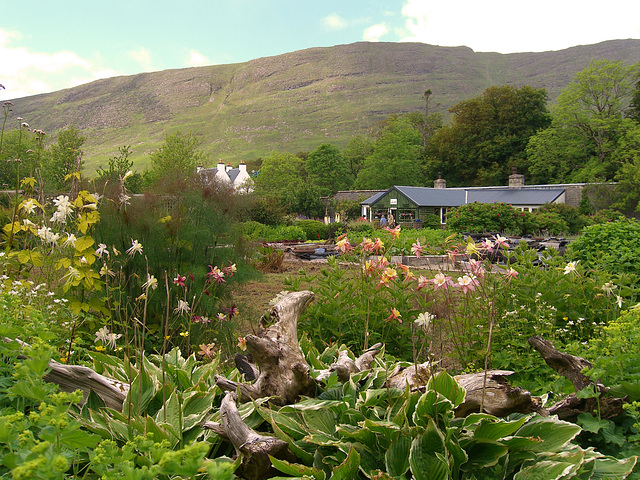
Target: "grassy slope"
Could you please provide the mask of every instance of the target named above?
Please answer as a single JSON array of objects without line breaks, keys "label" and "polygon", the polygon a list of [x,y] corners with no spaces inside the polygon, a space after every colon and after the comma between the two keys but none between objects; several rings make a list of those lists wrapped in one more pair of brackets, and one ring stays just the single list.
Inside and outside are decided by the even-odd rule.
[{"label": "grassy slope", "polygon": [[165,134],[176,130],[197,132],[212,165],[219,159],[236,164],[242,159],[249,161],[275,150],[297,151],[315,149],[321,142],[331,142],[342,148],[351,136],[362,133],[390,114],[423,109],[423,91],[432,89],[432,109],[446,115],[448,108],[461,100],[475,97],[490,85],[504,85],[545,87],[553,100],[575,74],[592,59],[603,58],[633,62],[640,58],[640,40],[625,40],[577,47],[555,52],[514,54],[476,53],[466,47],[441,47],[412,43],[358,43],[327,48],[314,48],[237,64],[170,70],[102,80],[62,91],[15,100],[14,112],[35,127],[53,134],[66,125],[73,124],[84,130],[87,137],[85,159],[89,172],[102,164],[122,145],[132,144],[137,168],[142,169],[147,161],[147,154],[161,143]]}]

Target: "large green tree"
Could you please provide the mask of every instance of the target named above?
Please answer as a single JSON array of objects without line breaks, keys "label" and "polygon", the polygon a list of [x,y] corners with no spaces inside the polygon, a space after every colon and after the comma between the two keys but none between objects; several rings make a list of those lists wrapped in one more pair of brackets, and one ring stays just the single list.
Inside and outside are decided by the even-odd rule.
[{"label": "large green tree", "polygon": [[365,135],[357,135],[350,138],[350,140],[342,153],[348,165],[350,175],[351,175],[354,180],[363,166],[366,158],[373,153],[375,141],[371,136]]},{"label": "large green tree", "polygon": [[349,188],[353,182],[347,161],[339,149],[335,146],[325,142],[309,154],[305,163],[306,171],[311,181],[316,185],[321,196],[328,196],[333,194],[340,190]]},{"label": "large green tree", "polygon": [[452,123],[439,129],[427,142],[426,160],[426,170],[429,177],[435,179],[440,171],[450,185],[493,185],[505,183],[513,167],[523,170],[527,167],[525,149],[530,137],[550,124],[551,120],[546,104],[547,95],[545,90],[525,86],[518,88],[511,86],[494,86],[485,90],[481,96],[458,103],[449,110],[453,115]]},{"label": "large green tree", "polygon": [[83,166],[83,152],[82,148],[86,139],[75,126],[72,125],[62,130],[58,134],[57,143],[50,147],[44,161],[44,173],[46,188],[56,191],[67,188],[69,183],[76,184],[79,180],[78,176],[82,170]]},{"label": "large green tree", "polygon": [[164,143],[154,152],[150,154],[150,169],[145,172],[145,180],[148,185],[155,185],[169,188],[183,184],[196,173],[197,166],[205,162],[205,155],[199,148],[202,141],[192,132],[185,134],[176,131],[175,133],[166,135]]},{"label": "large green tree", "polygon": [[422,142],[422,136],[414,124],[406,117],[395,117],[389,119],[378,134],[371,154],[365,160],[354,185],[357,189],[387,189],[394,185],[423,185],[423,176],[421,166]]},{"label": "large green tree", "polygon": [[[633,91],[633,85],[638,80],[639,65],[628,65],[620,61],[598,60],[592,62],[576,75],[574,79],[559,95],[557,103],[552,109],[553,121],[550,132],[540,132],[538,137],[532,139],[528,149],[529,158],[533,175],[540,173],[540,166],[546,163],[545,167],[550,177],[560,181],[572,181],[587,182],[597,180],[613,180],[623,160],[617,153],[621,140],[637,123],[626,116]],[[544,140],[549,138],[562,139],[562,144],[558,143],[554,146]],[[555,158],[549,158],[549,147],[555,150]]]}]

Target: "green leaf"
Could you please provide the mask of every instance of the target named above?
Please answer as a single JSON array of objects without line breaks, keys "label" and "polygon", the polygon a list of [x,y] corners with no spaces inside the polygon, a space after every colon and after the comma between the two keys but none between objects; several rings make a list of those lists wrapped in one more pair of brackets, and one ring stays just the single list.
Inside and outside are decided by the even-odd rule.
[{"label": "green leaf", "polygon": [[351,447],[347,456],[343,463],[334,468],[330,477],[330,480],[353,480],[356,476],[360,463],[360,456],[355,448]]},{"label": "green leaf", "polygon": [[527,437],[535,440],[539,440],[527,447],[523,445],[523,450],[529,450],[539,452],[557,452],[565,446],[580,433],[581,428],[577,425],[559,420],[556,416],[552,417],[542,417],[536,416],[518,430],[516,434],[519,437]]},{"label": "green leaf", "polygon": [[146,369],[142,369],[135,378],[132,383],[123,407],[123,412],[125,415],[130,414],[144,413],[149,403],[155,394],[154,382]]},{"label": "green leaf", "polygon": [[385,466],[387,471],[392,477],[397,478],[405,474],[409,468],[409,457],[411,445],[411,436],[407,434],[401,434],[390,446],[385,455]]},{"label": "green leaf", "polygon": [[324,478],[324,473],[320,470],[310,467],[303,465],[291,463],[284,460],[280,460],[274,457],[269,456],[269,458],[274,468],[275,468],[281,472],[286,474],[300,477],[304,475],[311,476],[319,479]]},{"label": "green leaf", "polygon": [[444,480],[448,479],[449,473],[449,466],[444,457],[445,449],[444,437],[436,425],[433,419],[429,419],[427,427],[423,433],[415,437],[412,443],[411,447],[409,460],[412,474],[416,480]]},{"label": "green leaf", "polygon": [[441,371],[433,377],[430,380],[427,386],[427,389],[431,388],[445,397],[452,402],[454,408],[458,407],[465,399],[466,391],[458,384],[454,378],[445,371]]},{"label": "green leaf", "polygon": [[595,418],[589,413],[583,413],[577,416],[577,423],[586,431],[593,433],[598,433],[601,429],[606,428],[609,424],[609,420],[599,420]]},{"label": "green leaf", "polygon": [[476,429],[473,436],[474,439],[499,440],[499,439],[512,435],[527,421],[528,417],[523,417],[512,422],[494,419],[493,421],[488,419],[483,419],[480,424]]},{"label": "green leaf", "polygon": [[508,447],[501,443],[491,440],[482,440],[474,438],[467,442],[461,442],[461,445],[468,457],[468,461],[462,466],[463,470],[468,471],[495,466],[501,458],[505,456],[509,451]]},{"label": "green leaf", "polygon": [[572,471],[577,469],[577,465],[570,463],[545,460],[546,461],[540,461],[523,468],[513,476],[514,480],[557,480],[562,478],[571,473]]},{"label": "green leaf", "polygon": [[634,456],[622,460],[618,460],[610,457],[595,460],[596,463],[592,478],[593,480],[604,479],[610,480],[615,479],[624,479],[632,472],[636,464],[638,457]]},{"label": "green leaf", "polygon": [[165,424],[171,427],[173,433],[177,435],[177,441],[181,440],[183,428],[182,407],[177,391],[172,392],[164,406],[158,411],[155,417],[155,421],[159,424]]},{"label": "green leaf", "polygon": [[95,240],[90,236],[83,236],[76,239],[75,246],[76,251],[80,252],[84,252],[86,250],[90,248],[95,244]]}]

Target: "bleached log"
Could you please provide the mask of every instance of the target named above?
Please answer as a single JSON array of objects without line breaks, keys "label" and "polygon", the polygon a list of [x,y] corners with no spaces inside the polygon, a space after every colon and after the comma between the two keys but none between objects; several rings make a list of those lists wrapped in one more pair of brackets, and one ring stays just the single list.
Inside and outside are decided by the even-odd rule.
[{"label": "bleached log", "polygon": [[292,404],[302,396],[314,396],[317,382],[310,375],[310,370],[300,348],[298,340],[297,323],[299,318],[313,299],[313,292],[302,291],[286,294],[261,320],[258,335],[247,335],[245,339],[248,351],[256,362],[259,373],[254,383],[250,384],[233,382],[220,375],[214,376],[217,386],[226,391],[238,391],[240,395],[239,402],[266,397],[272,397],[275,404]]},{"label": "bleached log", "polygon": [[315,377],[318,382],[323,381],[330,376],[331,373],[335,372],[339,380],[343,382],[347,381],[352,374],[364,371],[370,369],[372,363],[376,355],[382,350],[382,343],[377,343],[364,352],[364,353],[354,360],[349,356],[349,352],[345,350],[341,350],[338,355],[338,359],[328,369],[320,371]]}]

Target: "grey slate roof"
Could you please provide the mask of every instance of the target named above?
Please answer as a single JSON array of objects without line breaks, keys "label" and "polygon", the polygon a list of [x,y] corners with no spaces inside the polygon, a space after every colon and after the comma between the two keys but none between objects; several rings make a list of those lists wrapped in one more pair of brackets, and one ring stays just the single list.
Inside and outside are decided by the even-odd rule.
[{"label": "grey slate roof", "polygon": [[455,207],[470,203],[505,203],[513,205],[542,205],[548,202],[553,202],[566,191],[563,187],[537,187],[532,186],[519,188],[474,187],[470,188],[452,188],[440,189],[425,187],[401,186],[395,186],[388,190],[376,194],[360,203],[364,205],[372,205],[390,192],[395,189],[419,207]]},{"label": "grey slate roof", "polygon": [[542,205],[548,202],[551,203],[564,193],[565,189],[561,188],[529,188],[511,189],[506,188],[502,189],[468,189],[467,203],[479,202],[477,203],[505,203],[513,205]]}]

